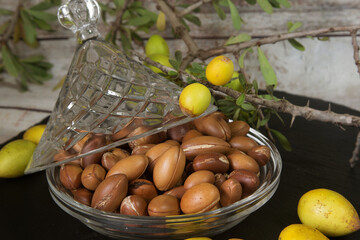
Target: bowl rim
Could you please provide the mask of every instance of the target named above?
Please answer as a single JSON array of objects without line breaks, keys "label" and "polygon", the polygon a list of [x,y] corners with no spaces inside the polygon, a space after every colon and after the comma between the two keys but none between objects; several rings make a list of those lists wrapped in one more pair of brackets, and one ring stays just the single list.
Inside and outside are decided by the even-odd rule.
[{"label": "bowl rim", "polygon": [[[262,205],[266,203],[271,198],[279,184],[282,168],[282,161],[281,156],[277,148],[270,140],[257,130],[250,128],[249,133],[246,135],[262,145],[266,145],[270,148],[271,160],[264,166],[272,165],[272,175],[270,181],[264,181],[254,193],[230,205],[202,213],[176,215],[163,217],[155,216],[134,216],[102,211],[80,203],[76,201],[68,194],[58,189],[55,185],[55,171],[58,166],[46,169],[46,177],[49,187],[49,191],[57,197],[64,204],[68,205],[67,208],[71,207],[75,210],[96,218],[103,218],[109,221],[110,219],[116,221],[125,221],[150,222],[153,224],[158,222],[175,223],[181,222],[196,221],[214,217],[218,217],[232,212],[236,210],[240,211],[243,209],[251,208],[263,199],[265,200]],[[270,195],[268,199],[265,198]]]}]

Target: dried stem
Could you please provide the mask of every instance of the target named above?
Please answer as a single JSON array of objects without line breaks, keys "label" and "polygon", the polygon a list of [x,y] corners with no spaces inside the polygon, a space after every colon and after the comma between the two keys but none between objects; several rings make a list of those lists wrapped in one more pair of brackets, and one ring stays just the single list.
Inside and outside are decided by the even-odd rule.
[{"label": "dried stem", "polygon": [[351,31],[352,40],[353,50],[354,52],[353,57],[355,61],[355,63],[358,69],[358,73],[360,74],[360,67],[359,50],[359,46],[357,40],[357,36],[356,36],[358,29],[354,29],[356,30]]},{"label": "dried stem", "polygon": [[351,159],[349,161],[351,167],[354,167],[359,160],[360,148],[360,130],[357,135],[357,136],[354,149],[352,155]]}]

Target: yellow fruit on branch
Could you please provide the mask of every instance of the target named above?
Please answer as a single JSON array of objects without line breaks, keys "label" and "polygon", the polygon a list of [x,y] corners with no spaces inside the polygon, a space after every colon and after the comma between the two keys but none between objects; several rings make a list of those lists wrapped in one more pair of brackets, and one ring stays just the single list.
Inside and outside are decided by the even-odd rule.
[{"label": "yellow fruit on branch", "polygon": [[360,229],[360,220],[355,208],[353,206],[344,196],[334,191],[326,189],[314,189],[304,194],[300,199],[298,205],[298,216],[303,224],[317,229],[327,236],[334,237],[346,235],[356,231]]},{"label": "yellow fruit on branch", "polygon": [[192,116],[198,116],[205,112],[209,105],[210,105],[211,99],[211,94],[209,89],[205,86],[199,83],[194,83],[185,87],[182,91],[179,98],[179,104],[182,111],[185,115]]},{"label": "yellow fruit on branch", "polygon": [[[161,64],[161,65],[169,67],[172,67],[169,61],[169,57],[166,55],[158,54],[154,54],[148,57],[150,58],[150,59]],[[151,65],[149,65],[149,68],[156,73],[163,73],[163,71],[156,67]]]},{"label": "yellow fruit on branch", "polygon": [[23,139],[31,141],[37,144],[39,143],[43,133],[46,127],[46,125],[44,124],[40,124],[29,128],[29,129],[26,130],[23,136]]},{"label": "yellow fruit on branch", "polygon": [[211,62],[207,65],[206,70],[206,77],[210,83],[211,82],[214,86],[215,85],[219,86],[224,85],[230,81],[232,77],[234,71],[234,67],[233,63],[228,57],[224,56],[218,56],[211,60]]},{"label": "yellow fruit on branch", "polygon": [[148,57],[149,57],[154,54],[159,54],[169,56],[169,49],[168,45],[165,40],[165,39],[160,36],[160,35],[155,34],[150,37],[145,46],[145,52]]}]

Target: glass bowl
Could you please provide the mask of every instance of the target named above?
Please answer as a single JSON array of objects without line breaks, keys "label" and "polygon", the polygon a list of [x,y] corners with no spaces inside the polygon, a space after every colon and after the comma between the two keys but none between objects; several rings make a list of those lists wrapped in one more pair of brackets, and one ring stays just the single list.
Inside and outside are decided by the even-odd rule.
[{"label": "glass bowl", "polygon": [[46,170],[46,174],[50,193],[53,199],[59,207],[72,216],[76,218],[92,229],[102,234],[113,238],[126,239],[183,239],[198,236],[210,236],[219,234],[237,225],[253,212],[265,204],[274,194],[279,184],[282,165],[281,157],[276,147],[263,135],[254,129],[250,129],[248,136],[253,139],[259,144],[268,146],[271,151],[271,159],[266,165],[261,167],[260,172],[260,187],[251,195],[229,206],[199,214],[190,214],[165,217],[145,217],[124,215],[115,213],[104,212],[84,205],[74,200],[70,191],[66,190],[62,185],[59,178],[59,167],[53,167]]}]

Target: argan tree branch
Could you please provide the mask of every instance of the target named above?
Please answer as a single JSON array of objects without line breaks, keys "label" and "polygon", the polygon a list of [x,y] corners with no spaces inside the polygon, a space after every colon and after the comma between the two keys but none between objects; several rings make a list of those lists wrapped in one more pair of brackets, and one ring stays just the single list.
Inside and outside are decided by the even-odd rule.
[{"label": "argan tree branch", "polygon": [[122,18],[128,6],[131,2],[133,0],[125,0],[125,1],[121,9],[118,13],[114,22],[114,26],[113,24],[112,29],[113,32],[120,28],[122,22]]},{"label": "argan tree branch", "polygon": [[355,145],[352,156],[349,161],[351,167],[354,167],[359,160],[360,150],[360,130],[357,135],[357,136],[356,140]]},{"label": "argan tree branch", "polygon": [[352,40],[353,50],[354,52],[353,57],[355,61],[356,67],[357,65],[358,72],[360,75],[360,66],[359,51],[359,47],[356,36],[358,29],[354,29],[356,30],[351,31]]},{"label": "argan tree branch", "polygon": [[182,17],[186,15],[191,13],[192,12],[196,9],[198,8],[205,3],[210,2],[210,0],[200,0],[202,1],[197,1],[197,2],[193,4],[188,6],[188,7],[177,13],[178,18],[179,17]]}]

